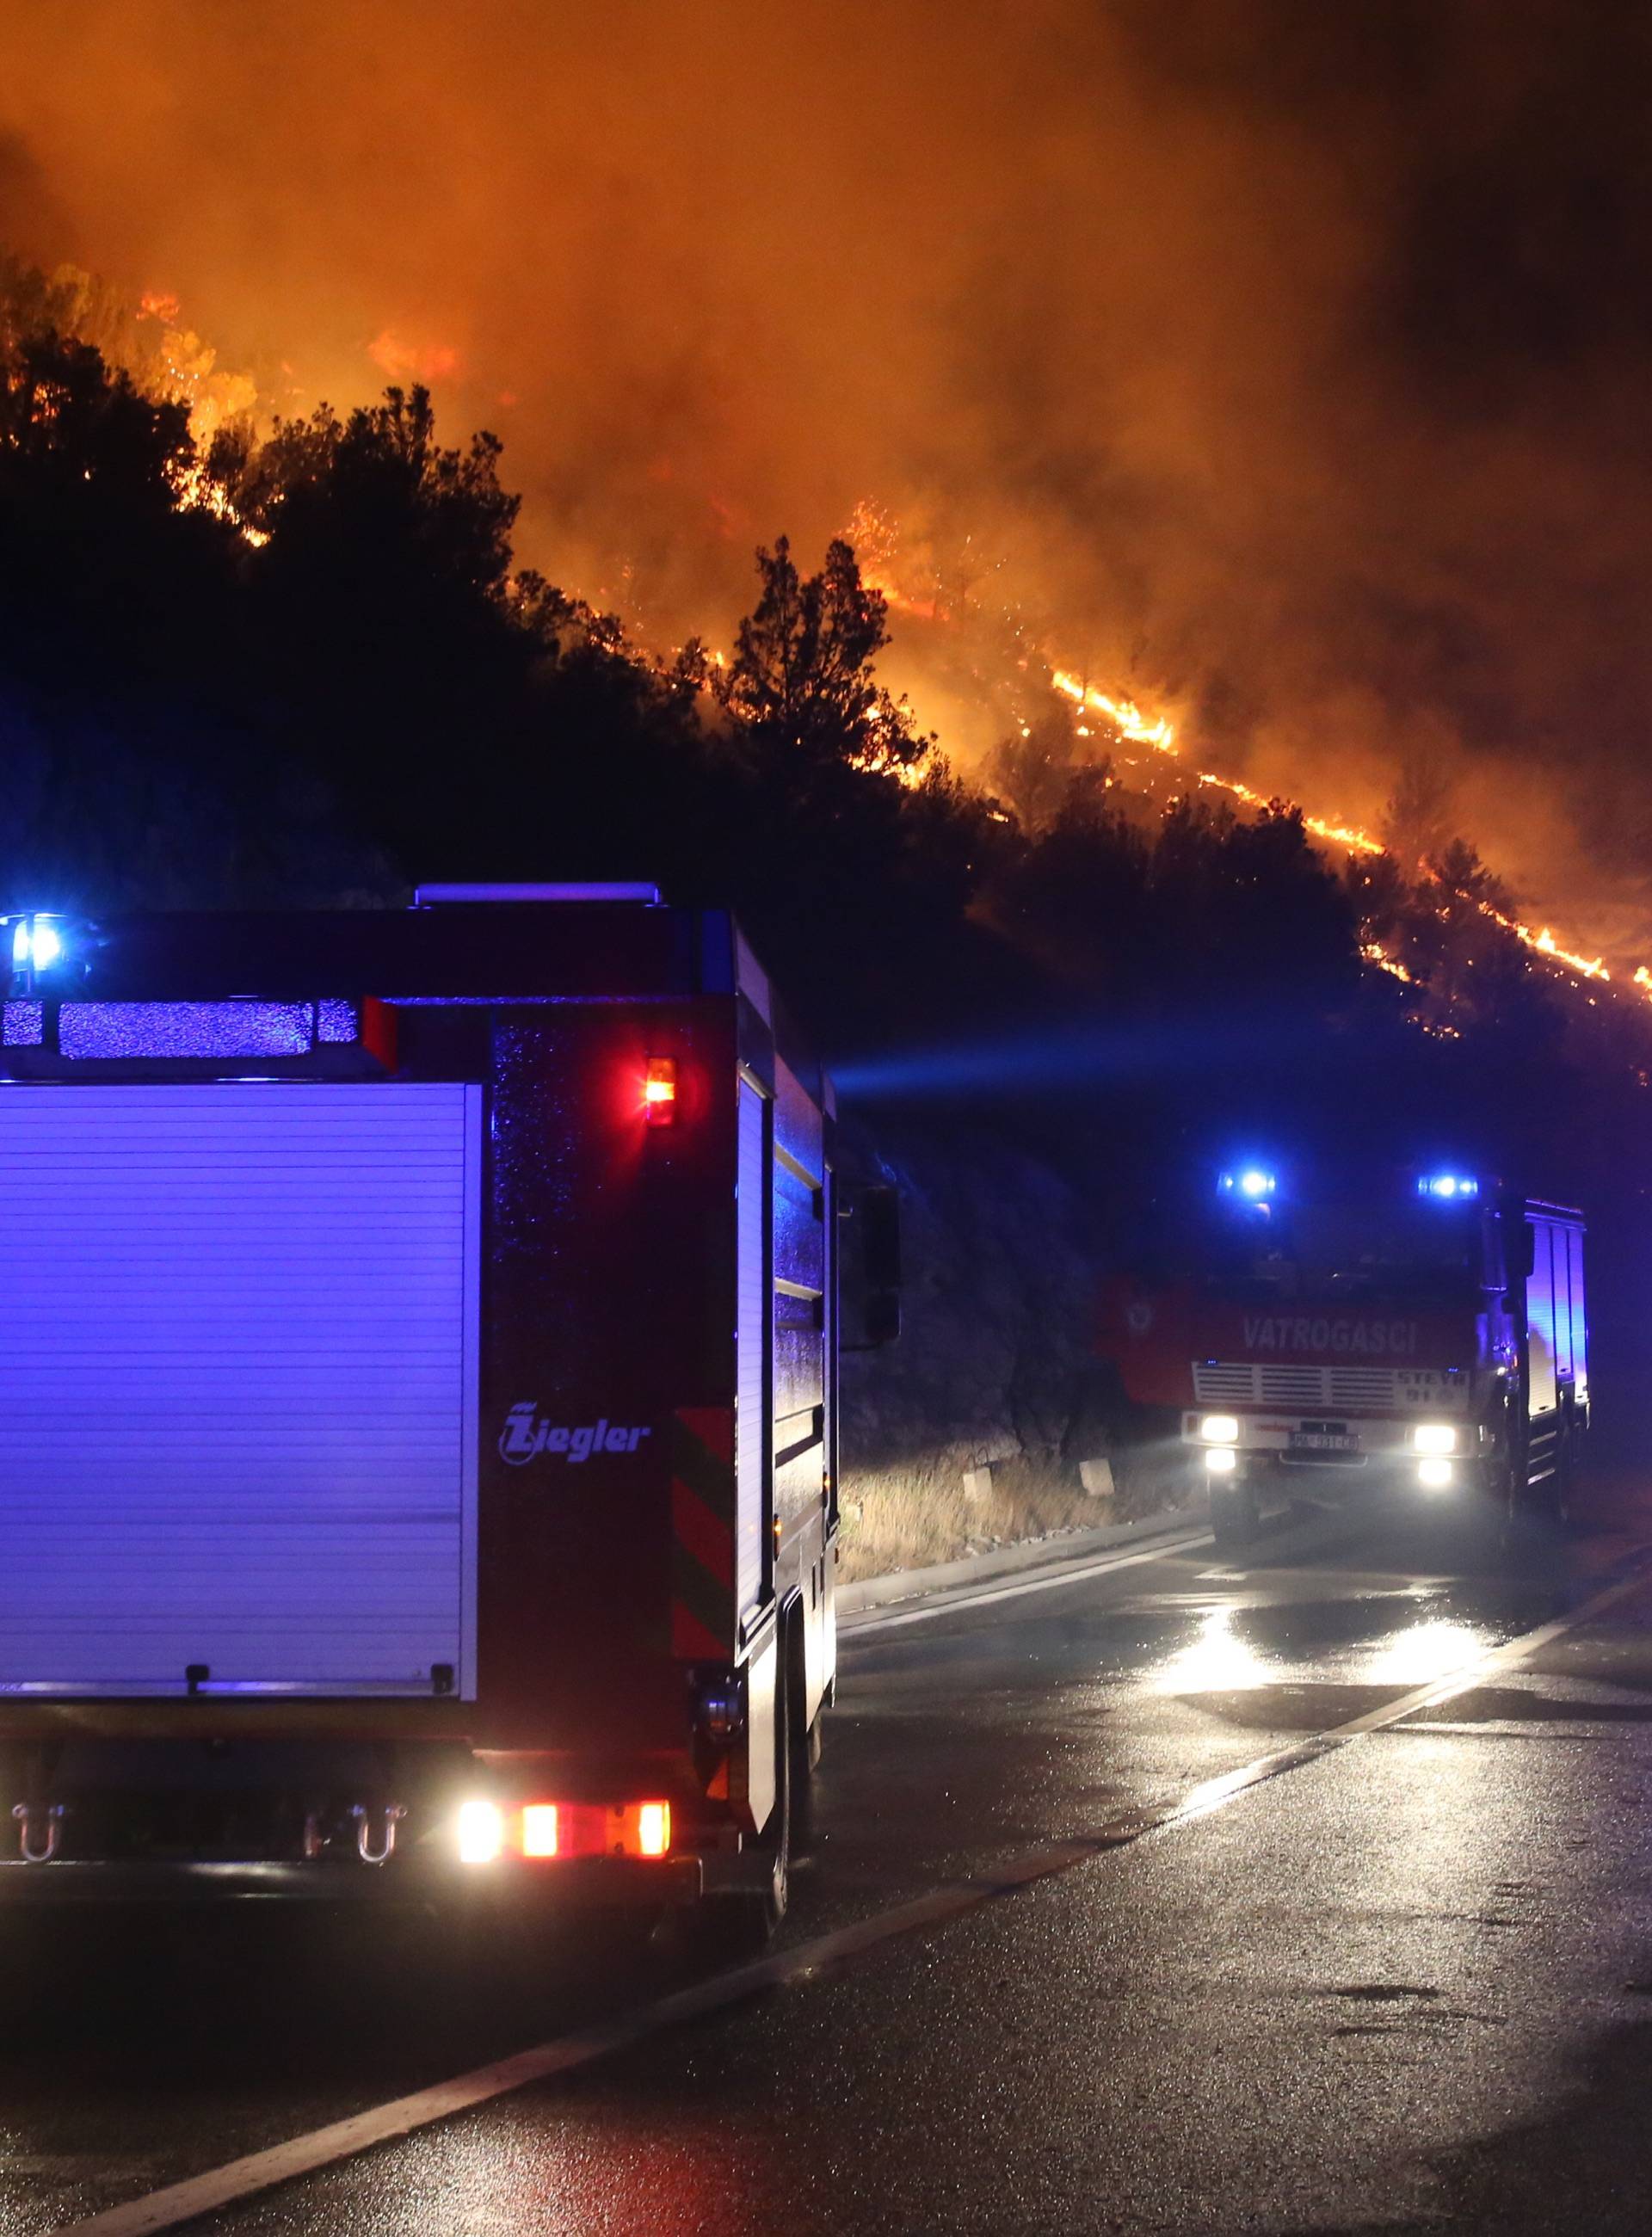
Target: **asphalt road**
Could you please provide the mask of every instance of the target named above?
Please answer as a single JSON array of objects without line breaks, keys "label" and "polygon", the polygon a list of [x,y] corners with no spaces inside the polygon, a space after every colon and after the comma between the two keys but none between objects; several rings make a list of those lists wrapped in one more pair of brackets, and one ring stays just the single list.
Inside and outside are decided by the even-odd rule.
[{"label": "asphalt road", "polygon": [[[57,2230],[510,2053],[637,2014],[606,2054],[211,2213],[192,2226],[221,2233],[928,2232],[1652,2229],[1652,1585],[1635,1582],[1652,1514],[1620,1497],[1583,1535],[1507,1573],[1471,1544],[1395,1514],[1272,1528],[1241,1567],[1201,1547],[982,1604],[889,1609],[849,1626],[810,1841],[774,1962],[731,1990],[654,1951],[624,1957],[578,1943],[481,1984],[432,1963],[420,1930],[262,1916],[196,1924],[9,1920],[0,1945],[0,2232]],[[1478,1669],[1469,1689],[1429,1703],[1424,1692]],[[1490,1669],[1478,1659],[1540,1633]]]}]

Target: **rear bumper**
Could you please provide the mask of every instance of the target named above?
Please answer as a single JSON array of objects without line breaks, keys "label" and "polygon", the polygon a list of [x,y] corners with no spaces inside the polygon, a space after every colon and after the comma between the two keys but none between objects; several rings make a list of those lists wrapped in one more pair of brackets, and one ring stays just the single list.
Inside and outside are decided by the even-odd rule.
[{"label": "rear bumper", "polygon": [[0,1912],[9,1905],[99,1904],[189,1905],[252,1901],[472,1911],[541,1908],[550,1916],[580,1910],[674,1907],[696,1902],[704,1890],[700,1858],[686,1854],[653,1862],[602,1858],[569,1859],[539,1867],[435,1865],[420,1858],[393,1859],[381,1867],[335,1861],[110,1862],[61,1858],[41,1864],[0,1862]]}]

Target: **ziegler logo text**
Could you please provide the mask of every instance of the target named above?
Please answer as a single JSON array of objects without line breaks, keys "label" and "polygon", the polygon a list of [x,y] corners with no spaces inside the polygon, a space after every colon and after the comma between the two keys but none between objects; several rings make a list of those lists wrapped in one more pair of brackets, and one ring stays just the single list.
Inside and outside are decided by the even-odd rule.
[{"label": "ziegler logo text", "polygon": [[537,1401],[519,1402],[510,1409],[497,1447],[501,1457],[508,1465],[521,1466],[545,1453],[565,1459],[572,1464],[582,1463],[596,1454],[634,1454],[652,1431],[647,1427],[631,1427],[611,1424],[605,1417],[582,1426],[559,1425],[537,1414]]}]

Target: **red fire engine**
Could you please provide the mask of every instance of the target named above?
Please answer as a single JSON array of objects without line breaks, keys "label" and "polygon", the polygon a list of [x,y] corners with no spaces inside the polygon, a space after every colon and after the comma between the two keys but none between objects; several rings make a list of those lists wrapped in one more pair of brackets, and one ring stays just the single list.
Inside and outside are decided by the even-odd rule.
[{"label": "red fire engine", "polygon": [[1589,1399],[1581,1214],[1489,1185],[1470,1173],[1411,1171],[1322,1186],[1300,1175],[1291,1186],[1259,1161],[1223,1173],[1214,1202],[1160,1238],[1148,1270],[1107,1283],[1100,1350],[1115,1367],[1139,1435],[1175,1438],[1202,1462],[1218,1541],[1239,1544],[1252,1535],[1269,1497],[1339,1503],[1400,1483],[1433,1499],[1479,1494],[1507,1526],[1536,1515],[1564,1519],[1589,1425]]},{"label": "red fire engine", "polygon": [[649,888],[425,888],[409,912],[149,917],[95,927],[40,915],[11,919],[0,1068],[1,1288],[17,1317],[0,1376],[0,1799],[13,1840],[0,1892],[53,1897],[153,1890],[452,1897],[482,1890],[622,1904],[717,1898],[750,1927],[784,1909],[795,1811],[835,1686],[836,1221],[832,1092],[730,919],[664,907]]}]

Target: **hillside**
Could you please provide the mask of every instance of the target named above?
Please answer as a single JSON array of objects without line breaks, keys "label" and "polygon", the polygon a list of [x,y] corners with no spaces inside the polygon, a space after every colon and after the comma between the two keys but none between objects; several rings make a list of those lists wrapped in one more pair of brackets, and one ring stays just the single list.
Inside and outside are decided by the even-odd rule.
[{"label": "hillside", "polygon": [[[969,785],[878,682],[889,609],[843,542],[810,574],[780,540],[758,555],[755,598],[720,656],[692,643],[665,657],[633,646],[616,622],[514,563],[515,506],[492,437],[446,446],[423,390],[391,388],[375,407],[256,427],[228,415],[198,441],[187,399],[152,393],[61,326],[51,285],[14,266],[0,287],[0,749],[9,810],[0,840],[0,903],[98,913],[153,907],[396,905],[416,878],[654,877],[677,899],[734,906],[837,1069],[862,1161],[891,1160],[920,1207],[915,1281],[951,1294],[932,1340],[952,1356],[886,1363],[853,1385],[869,1456],[995,1445],[1070,1470],[1084,1433],[1080,1297],[1130,1199],[1240,1140],[1364,1139],[1403,1153],[1469,1155],[1601,1208],[1625,1254],[1648,1224],[1641,1160],[1652,1066],[1652,1011],[1522,941],[1505,895],[1460,841],[1416,866],[1319,838],[1286,802],[1243,811],[1198,788],[1157,796],[1132,780],[1125,732],[1074,745],[1074,709],[1050,677],[1044,712]],[[1058,1280],[1044,1238],[1055,1224],[1079,1261]],[[968,1175],[1003,1215],[982,1225]]]}]

